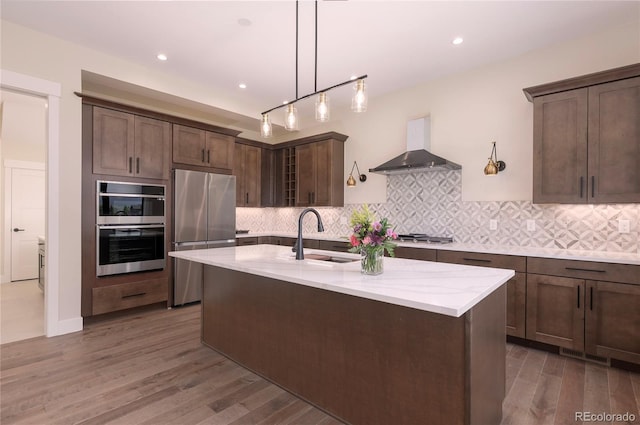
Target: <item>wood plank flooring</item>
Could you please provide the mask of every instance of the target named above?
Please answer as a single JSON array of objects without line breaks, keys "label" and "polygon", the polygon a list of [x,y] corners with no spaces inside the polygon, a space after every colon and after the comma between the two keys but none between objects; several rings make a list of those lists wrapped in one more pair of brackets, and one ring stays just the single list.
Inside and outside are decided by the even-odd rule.
[{"label": "wood plank flooring", "polygon": [[[0,424],[11,424],[237,424],[341,424],[337,420],[200,344],[200,307],[196,305],[178,309],[140,312],[89,324],[84,331],[53,338],[41,337],[0,345]],[[614,423],[640,423],[640,375],[564,357],[511,344],[507,344],[507,395],[504,405],[502,425],[581,424],[574,412],[609,413],[629,413],[635,415],[635,421]],[[583,422],[589,424],[611,422]]]}]

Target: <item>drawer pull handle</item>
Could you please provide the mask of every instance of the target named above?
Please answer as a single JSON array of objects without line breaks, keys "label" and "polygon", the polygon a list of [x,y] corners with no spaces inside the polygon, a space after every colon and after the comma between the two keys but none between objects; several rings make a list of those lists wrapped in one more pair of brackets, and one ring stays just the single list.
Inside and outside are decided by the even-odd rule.
[{"label": "drawer pull handle", "polygon": [[593,310],[593,286],[591,286],[590,289],[590,310]]},{"label": "drawer pull handle", "polygon": [[146,292],[142,292],[140,293],[136,293],[128,295],[124,295],[120,298],[125,299],[130,298],[143,296],[146,295]]},{"label": "drawer pull handle", "polygon": [[468,258],[464,257],[463,257],[463,260],[467,261],[471,261],[487,263],[491,263],[491,260],[487,259]]},{"label": "drawer pull handle", "polygon": [[589,269],[572,267],[565,267],[566,270],[575,271],[589,272],[602,273],[606,273],[606,270],[593,269]]},{"label": "drawer pull handle", "polygon": [[591,197],[594,198],[595,196],[595,176],[591,176]]},{"label": "drawer pull handle", "polygon": [[580,286],[577,286],[577,308],[580,309]]}]

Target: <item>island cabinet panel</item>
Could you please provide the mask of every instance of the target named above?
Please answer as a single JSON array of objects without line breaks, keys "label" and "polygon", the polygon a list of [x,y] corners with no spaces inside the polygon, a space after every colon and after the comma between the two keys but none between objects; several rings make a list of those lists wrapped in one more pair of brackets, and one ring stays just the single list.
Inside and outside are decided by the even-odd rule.
[{"label": "island cabinet panel", "polygon": [[171,142],[171,124],[164,121],[135,115],[130,113],[99,107],[93,107],[93,140],[92,144],[93,156],[93,173],[117,176],[140,177],[158,179],[167,179],[169,175],[170,163],[169,153]]},{"label": "island cabinet panel", "polygon": [[459,425],[500,423],[505,387],[504,285],[461,317],[442,315],[217,267],[205,266],[202,309],[202,337],[205,344],[347,423],[375,425],[402,424]]},{"label": "island cabinet panel", "polygon": [[526,296],[527,282],[526,278],[527,264],[527,258],[520,256],[503,255],[457,251],[437,250],[437,261],[442,262],[467,265],[511,269],[515,271],[515,276],[507,282],[507,334],[513,336],[524,338],[526,334]]},{"label": "island cabinet panel", "polygon": [[640,63],[628,66],[525,89],[526,96],[534,103],[533,154],[533,202],[538,203],[640,203],[640,167],[638,161],[640,153]]}]

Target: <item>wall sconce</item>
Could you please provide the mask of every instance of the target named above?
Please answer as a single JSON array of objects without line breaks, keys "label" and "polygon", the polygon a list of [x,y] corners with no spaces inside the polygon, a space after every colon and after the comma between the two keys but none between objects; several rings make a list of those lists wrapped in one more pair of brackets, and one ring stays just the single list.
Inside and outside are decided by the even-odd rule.
[{"label": "wall sconce", "polygon": [[491,154],[488,164],[484,167],[484,175],[497,175],[499,171],[504,171],[506,167],[506,162],[497,160],[496,147],[496,143],[494,140]]},{"label": "wall sconce", "polygon": [[367,178],[366,174],[361,174],[357,165],[357,161],[354,161],[354,166],[353,164],[352,169],[346,183],[348,187],[355,187],[356,185],[356,181],[353,175],[354,168],[356,169],[359,177],[359,181],[361,182],[365,182]]}]

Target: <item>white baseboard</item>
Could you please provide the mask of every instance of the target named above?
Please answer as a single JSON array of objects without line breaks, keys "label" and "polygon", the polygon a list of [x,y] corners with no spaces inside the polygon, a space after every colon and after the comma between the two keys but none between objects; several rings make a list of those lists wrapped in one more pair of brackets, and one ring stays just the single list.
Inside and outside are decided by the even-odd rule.
[{"label": "white baseboard", "polygon": [[46,329],[46,337],[51,337],[81,331],[83,330],[83,317],[78,317],[70,319],[62,320],[58,320],[55,324],[55,329]]}]

